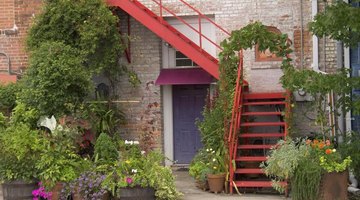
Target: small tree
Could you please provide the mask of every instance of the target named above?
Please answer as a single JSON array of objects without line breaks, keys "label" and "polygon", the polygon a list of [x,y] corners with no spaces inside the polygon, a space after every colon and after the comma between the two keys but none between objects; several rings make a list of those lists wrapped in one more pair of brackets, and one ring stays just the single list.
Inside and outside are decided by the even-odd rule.
[{"label": "small tree", "polygon": [[26,88],[19,95],[20,101],[38,110],[40,115],[55,115],[59,117],[64,114],[68,114],[83,101],[90,91],[92,85],[91,78],[91,73],[86,70],[82,65],[84,60],[80,55],[80,51],[60,42],[44,42],[38,49],[33,51],[30,58],[30,65],[22,82]]}]

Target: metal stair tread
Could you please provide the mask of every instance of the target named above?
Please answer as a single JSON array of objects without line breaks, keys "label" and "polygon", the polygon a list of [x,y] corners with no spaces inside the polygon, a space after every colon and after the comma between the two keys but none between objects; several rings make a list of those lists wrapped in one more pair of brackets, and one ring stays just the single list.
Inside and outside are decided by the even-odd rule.
[{"label": "metal stair tread", "polygon": [[283,112],[245,112],[241,114],[244,116],[261,116],[276,115],[283,115]]},{"label": "metal stair tread", "polygon": [[240,169],[236,169],[234,173],[237,174],[264,174],[264,171],[260,168],[238,168]]},{"label": "metal stair tread", "polygon": [[244,127],[262,126],[285,126],[286,123],[284,122],[244,122],[246,123],[241,123],[241,126]]},{"label": "metal stair tread", "polygon": [[262,161],[266,161],[267,159],[267,157],[263,156],[239,156],[234,160],[237,161],[260,161],[258,162]]},{"label": "metal stair tread", "polygon": [[250,144],[252,145],[238,145],[238,149],[272,149],[270,148],[274,146],[275,145],[264,144],[256,145]]},{"label": "metal stair tread", "polygon": [[[235,181],[235,185],[238,187],[272,187],[272,181]],[[286,186],[288,184],[285,182],[281,182],[279,183]]]},{"label": "metal stair tread", "polygon": [[284,137],[284,133],[243,133],[238,136],[241,138],[250,138],[265,137]]},{"label": "metal stair tread", "polygon": [[256,102],[244,102],[243,105],[248,106],[266,105],[284,105],[287,103],[283,101],[258,101]]},{"label": "metal stair tread", "polygon": [[248,93],[244,94],[244,99],[254,99],[252,100],[259,99],[285,99],[285,93],[279,92],[276,92],[272,93]]}]

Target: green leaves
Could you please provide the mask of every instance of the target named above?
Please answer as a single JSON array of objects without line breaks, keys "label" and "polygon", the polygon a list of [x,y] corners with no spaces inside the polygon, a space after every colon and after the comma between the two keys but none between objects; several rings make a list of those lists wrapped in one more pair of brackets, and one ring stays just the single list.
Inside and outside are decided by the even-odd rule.
[{"label": "green leaves", "polygon": [[346,3],[343,1],[336,1],[336,3],[326,6],[326,10],[316,15],[313,22],[310,23],[310,29],[313,33],[319,37],[329,36],[332,39],[342,41],[347,46],[356,45],[360,40],[360,23],[358,19],[360,18],[360,7],[354,7],[350,4]]},{"label": "green leaves", "polygon": [[54,41],[63,43],[77,49],[85,60],[84,65],[94,72],[98,72],[105,68],[110,68],[117,67],[117,60],[124,47],[121,44],[120,36],[116,27],[117,17],[113,15],[102,0],[73,1],[63,0],[53,0],[46,3],[42,13],[37,17],[34,26],[30,29],[27,41],[29,51],[33,51],[40,47],[42,43]]},{"label": "green leaves", "polygon": [[80,105],[92,89],[91,73],[82,66],[84,60],[81,56],[79,51],[71,47],[60,42],[45,42],[32,52],[30,60],[30,66],[26,73],[22,83],[25,88],[19,96],[20,101],[33,108],[36,108],[40,113],[38,114],[47,116],[54,115],[58,117],[73,112],[72,107]]}]

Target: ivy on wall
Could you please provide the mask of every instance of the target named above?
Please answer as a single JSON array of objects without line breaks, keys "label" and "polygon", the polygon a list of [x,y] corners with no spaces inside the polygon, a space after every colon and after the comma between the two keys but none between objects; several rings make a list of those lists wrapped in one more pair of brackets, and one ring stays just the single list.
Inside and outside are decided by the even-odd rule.
[{"label": "ivy on wall", "polygon": [[75,111],[84,101],[87,95],[93,93],[92,76],[100,72],[107,74],[118,76],[125,68],[119,67],[118,62],[119,58],[126,46],[121,43],[121,39],[116,26],[118,19],[107,6],[103,0],[46,0],[41,14],[36,17],[33,26],[30,28],[27,39],[27,48],[30,54],[29,67],[22,81],[24,89],[19,98],[21,102],[26,103],[27,106],[38,109],[40,115],[54,115],[58,117],[64,114],[69,114]]}]

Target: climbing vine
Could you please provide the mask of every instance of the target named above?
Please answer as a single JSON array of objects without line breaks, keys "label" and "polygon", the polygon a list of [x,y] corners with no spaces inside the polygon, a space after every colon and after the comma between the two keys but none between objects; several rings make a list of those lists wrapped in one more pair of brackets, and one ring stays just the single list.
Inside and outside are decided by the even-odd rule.
[{"label": "climbing vine", "polygon": [[54,115],[58,117],[64,114],[73,113],[85,100],[88,95],[94,92],[92,77],[98,73],[102,73],[109,78],[112,84],[115,77],[129,71],[124,67],[120,67],[118,61],[125,47],[122,43],[117,27],[118,19],[107,6],[103,0],[78,0],[74,1],[64,0],[45,0],[42,12],[36,17],[34,23],[29,31],[27,39],[27,46],[30,56],[28,69],[22,81],[24,89],[19,96],[20,101],[30,107],[38,110],[40,115]]}]

